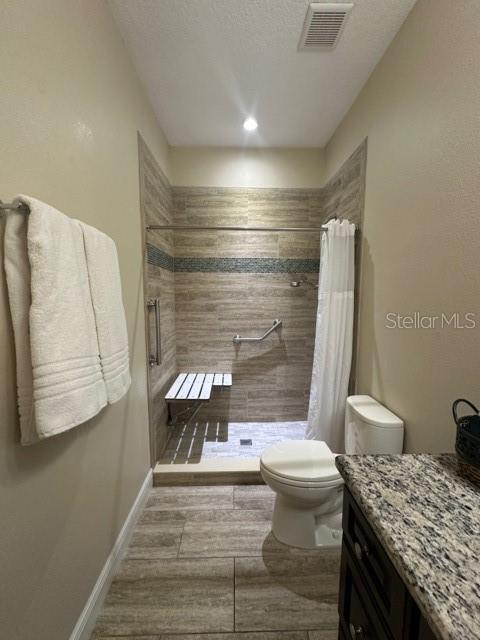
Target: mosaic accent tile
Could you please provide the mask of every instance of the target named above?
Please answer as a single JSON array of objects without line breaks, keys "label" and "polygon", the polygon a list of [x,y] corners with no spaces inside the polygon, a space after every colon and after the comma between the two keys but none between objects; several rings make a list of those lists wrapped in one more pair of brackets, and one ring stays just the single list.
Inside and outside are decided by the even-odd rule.
[{"label": "mosaic accent tile", "polygon": [[244,258],[175,258],[174,263],[175,271],[184,272],[215,272],[238,273],[314,273],[319,271],[319,260],[313,259],[271,258],[254,258],[246,257]]},{"label": "mosaic accent tile", "polygon": [[174,271],[174,259],[173,257],[157,247],[153,245],[148,243],[147,246],[147,262],[152,265],[162,268],[166,269],[172,272]]},{"label": "mosaic accent tile", "polygon": [[319,269],[319,260],[310,258],[303,259],[291,258],[260,258],[254,257],[232,258],[198,257],[189,258],[185,257],[175,258],[151,244],[147,244],[147,260],[149,264],[176,272],[212,272],[235,273],[317,273]]}]

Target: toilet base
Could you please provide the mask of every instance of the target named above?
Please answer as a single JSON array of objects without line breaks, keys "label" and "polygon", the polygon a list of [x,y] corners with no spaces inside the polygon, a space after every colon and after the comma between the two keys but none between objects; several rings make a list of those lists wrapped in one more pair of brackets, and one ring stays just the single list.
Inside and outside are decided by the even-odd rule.
[{"label": "toilet base", "polygon": [[305,505],[298,505],[278,494],[276,494],[272,525],[272,532],[277,540],[287,545],[307,549],[340,547],[342,539],[342,511],[330,513],[321,513],[322,507],[309,508]]}]

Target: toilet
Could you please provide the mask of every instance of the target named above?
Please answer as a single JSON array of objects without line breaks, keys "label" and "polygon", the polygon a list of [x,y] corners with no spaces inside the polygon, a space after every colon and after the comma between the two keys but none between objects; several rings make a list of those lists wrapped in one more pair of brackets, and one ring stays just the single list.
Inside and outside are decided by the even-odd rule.
[{"label": "toilet", "polygon": [[[302,548],[335,547],[341,544],[342,524],[343,481],[335,465],[335,455],[325,442],[313,440],[287,440],[268,447],[261,456],[260,467],[263,479],[276,494],[272,526],[273,535],[282,543]],[[346,454],[400,454],[403,448],[404,424],[402,420],[367,394],[347,397],[345,421]]]}]

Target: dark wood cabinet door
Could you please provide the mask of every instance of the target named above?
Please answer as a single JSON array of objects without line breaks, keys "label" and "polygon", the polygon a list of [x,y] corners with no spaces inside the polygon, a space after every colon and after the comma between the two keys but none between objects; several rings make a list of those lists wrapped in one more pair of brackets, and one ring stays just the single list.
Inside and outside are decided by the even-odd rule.
[{"label": "dark wood cabinet door", "polygon": [[424,618],[420,617],[419,627],[418,634],[418,640],[436,640],[436,637],[431,630]]},{"label": "dark wood cabinet door", "polygon": [[341,625],[339,625],[339,629],[338,640],[348,640],[344,633]]},{"label": "dark wood cabinet door", "polygon": [[341,575],[339,608],[340,624],[344,637],[350,640],[391,640],[392,636],[385,627],[368,596],[356,565],[347,546],[344,541],[342,549]]},{"label": "dark wood cabinet door", "polygon": [[371,593],[376,606],[380,611],[383,618],[386,622],[395,640],[403,640],[403,624],[408,593],[401,579],[360,509],[349,491],[345,488],[343,519],[344,538],[352,554],[361,576]]},{"label": "dark wood cabinet door", "polygon": [[435,636],[414,601],[360,508],[347,488],[344,489],[344,497],[342,558],[341,569],[339,601],[340,628],[339,640],[435,640]]}]

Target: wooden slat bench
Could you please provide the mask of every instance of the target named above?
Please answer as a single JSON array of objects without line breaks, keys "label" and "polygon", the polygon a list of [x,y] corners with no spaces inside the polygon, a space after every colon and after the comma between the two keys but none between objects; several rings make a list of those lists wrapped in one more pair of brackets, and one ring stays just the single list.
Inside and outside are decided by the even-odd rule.
[{"label": "wooden slat bench", "polygon": [[232,387],[232,374],[228,373],[179,373],[165,396],[168,407],[169,423],[172,424],[171,403],[186,402],[190,403],[186,410],[181,412],[182,414],[193,408],[193,411],[186,421],[187,424],[198,412],[203,404],[209,401],[214,387]]}]

